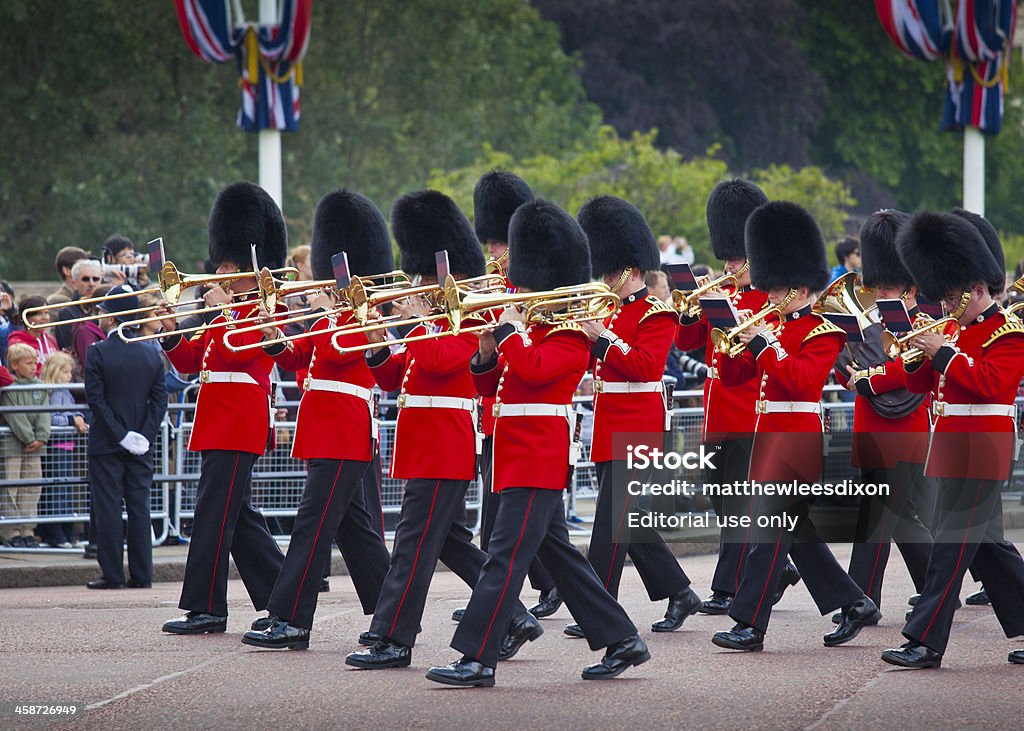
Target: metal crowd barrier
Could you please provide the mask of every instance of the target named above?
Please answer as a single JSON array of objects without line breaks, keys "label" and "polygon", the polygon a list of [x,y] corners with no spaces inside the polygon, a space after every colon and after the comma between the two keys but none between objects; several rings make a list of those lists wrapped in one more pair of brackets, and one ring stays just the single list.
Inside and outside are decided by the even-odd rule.
[{"label": "metal crowd barrier", "polygon": [[[157,439],[152,504],[154,546],[171,536],[185,538],[189,535],[199,477],[200,455],[186,450],[195,408],[188,388],[169,408]],[[274,534],[286,541],[300,501],[306,477],[305,463],[290,456],[291,438],[295,430],[294,420],[277,421],[277,447],[256,461],[252,490],[253,503],[267,518]],[[70,427],[54,428],[51,444],[65,439],[74,445],[60,475],[46,471],[36,516],[24,517],[0,514],[0,525],[23,523],[84,523],[89,520],[88,469],[84,437]],[[844,390],[836,386],[827,388],[824,406],[830,426],[824,476],[829,482],[856,477],[851,463],[853,401],[831,401],[831,394]],[[672,420],[675,448],[683,451],[698,448],[702,430],[702,391],[677,391]],[[566,495],[568,513],[575,514],[577,501],[596,500],[597,482],[595,467],[589,460],[589,445],[593,415],[588,407],[590,396],[577,397],[577,407],[583,414],[584,453],[574,475],[572,488]],[[387,477],[396,422],[386,420],[381,423],[381,497],[384,516],[397,516],[401,507],[402,481]],[[478,478],[471,486],[466,501],[475,528],[479,526],[482,487]],[[1019,461],[1006,488],[1009,492],[1019,491],[1024,479],[1024,469]],[[5,470],[0,470],[0,489],[24,485],[34,481],[8,479]],[[589,518],[570,523],[571,532],[589,533]],[[0,421],[0,441],[13,439],[8,427]],[[279,405],[294,414],[298,401],[282,401]],[[81,392],[82,384],[69,384],[57,387]],[[54,407],[32,407],[18,411],[55,411]],[[48,445],[43,457],[45,471],[48,456],[55,448]],[[382,401],[384,411],[394,406],[394,401]],[[87,414],[89,408],[82,403],[74,408]],[[1024,399],[1018,399],[1018,408],[1024,406]]]}]

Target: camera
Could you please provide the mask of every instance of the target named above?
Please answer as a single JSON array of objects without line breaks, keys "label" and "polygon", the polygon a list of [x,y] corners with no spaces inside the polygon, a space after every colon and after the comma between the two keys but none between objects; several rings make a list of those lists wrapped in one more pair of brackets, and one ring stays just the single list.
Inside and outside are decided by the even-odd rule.
[{"label": "camera", "polygon": [[[137,284],[141,275],[148,271],[148,263],[120,264],[111,264],[103,263],[103,270],[104,280],[109,279],[110,275],[114,273],[120,273],[130,283]],[[137,256],[136,261],[139,261]]]}]

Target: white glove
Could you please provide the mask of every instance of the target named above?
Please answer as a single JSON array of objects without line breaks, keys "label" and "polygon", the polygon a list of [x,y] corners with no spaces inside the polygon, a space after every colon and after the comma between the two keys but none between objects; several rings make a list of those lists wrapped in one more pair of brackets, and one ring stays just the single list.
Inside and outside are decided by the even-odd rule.
[{"label": "white glove", "polygon": [[130,430],[120,442],[121,446],[132,454],[138,456],[146,454],[149,450],[150,445],[149,441],[145,436]]}]

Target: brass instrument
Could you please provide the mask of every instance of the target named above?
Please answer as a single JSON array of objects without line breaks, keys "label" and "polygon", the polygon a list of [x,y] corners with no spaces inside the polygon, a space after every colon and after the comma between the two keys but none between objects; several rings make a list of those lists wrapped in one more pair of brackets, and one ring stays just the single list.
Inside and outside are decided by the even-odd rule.
[{"label": "brass instrument", "polygon": [[919,315],[914,322],[914,330],[899,336],[887,330],[882,333],[882,346],[889,358],[895,360],[899,358],[906,364],[920,363],[927,357],[926,353],[918,348],[911,346],[910,341],[916,336],[928,331],[933,331],[945,337],[947,344],[955,344],[959,336],[959,326],[949,334],[945,332],[946,326],[950,324],[958,325],[958,319],[951,317],[946,317],[936,320],[926,315]]},{"label": "brass instrument", "polygon": [[621,300],[606,284],[596,282],[535,292],[500,293],[468,290],[449,275],[443,289],[445,306],[444,315],[451,328],[441,332],[349,347],[338,346],[337,337],[344,333],[337,333],[332,343],[339,352],[345,353],[379,348],[494,328],[495,324],[491,322],[466,328],[461,325],[468,316],[481,314],[486,311],[516,305],[525,305],[524,318],[529,323],[559,324],[573,322],[604,320],[619,308]]},{"label": "brass instrument", "polygon": [[[673,290],[671,294],[674,307],[679,313],[692,318],[700,317],[702,311],[699,301],[700,297],[713,289],[719,289],[726,285],[730,280],[734,289],[737,293],[739,289],[738,281],[741,274],[724,274],[720,277],[709,281],[692,291],[678,290]],[[737,295],[733,294],[730,299]]]},{"label": "brass instrument", "polygon": [[1023,317],[1019,313],[1024,307],[1024,299],[1009,306],[1006,311],[1010,315],[1019,317]]},{"label": "brass instrument", "polygon": [[[797,295],[797,289],[790,289],[783,300],[777,305],[768,304],[760,311],[742,323],[726,331],[716,328],[712,329],[710,337],[715,348],[721,353],[730,357],[738,357],[746,349],[746,345],[738,340],[738,335],[742,332],[757,324],[764,322],[767,318],[774,314],[781,318],[784,309]],[[769,324],[765,328],[770,332],[775,329],[773,325]]]},{"label": "brass instrument", "polygon": [[506,272],[509,259],[509,252],[507,248],[506,251],[500,256],[495,259],[489,259],[486,264],[486,270],[487,274],[500,276],[504,279]]},{"label": "brass instrument", "polygon": [[[315,290],[336,291],[336,280],[332,279],[305,281],[285,281],[277,278],[265,267],[260,272],[258,279],[260,298],[268,312],[275,312],[280,300]],[[410,286],[411,281],[408,275],[399,270],[386,273],[359,277],[366,291],[374,291],[394,289]]]},{"label": "brass instrument", "polygon": [[[868,314],[878,308],[873,302],[875,296],[872,290],[862,288],[857,286],[857,272],[848,272],[833,281],[819,297],[813,306],[813,311],[818,314],[834,313],[856,315],[860,326],[862,330],[874,323]],[[865,300],[870,297],[871,305],[865,306]]]}]

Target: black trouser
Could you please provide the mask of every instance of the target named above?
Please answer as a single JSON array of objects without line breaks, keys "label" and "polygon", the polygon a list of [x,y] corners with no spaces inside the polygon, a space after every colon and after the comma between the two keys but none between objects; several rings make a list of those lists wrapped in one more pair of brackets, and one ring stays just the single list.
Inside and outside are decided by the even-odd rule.
[{"label": "black trouser", "polygon": [[917,592],[921,591],[924,584],[932,543],[931,534],[919,518],[913,499],[919,481],[925,481],[923,464],[900,462],[893,468],[862,469],[862,483],[889,484],[889,495],[885,498],[869,498],[862,500],[859,511],[857,535],[867,538],[865,542],[854,542],[849,567],[849,575],[876,604],[881,608],[881,588],[891,548],[891,541],[895,540],[903,557]]},{"label": "black trouser", "polygon": [[[628,514],[637,510],[637,496],[629,495],[622,477],[627,473],[624,462],[615,467],[613,460],[596,463],[599,483],[599,491],[591,539],[587,557],[605,588],[613,597],[617,597],[622,571],[627,554],[633,562],[646,588],[651,601],[655,601],[675,595],[689,587],[690,581],[660,534],[652,528],[629,528]],[[617,472],[621,484],[615,484],[614,476]]]},{"label": "black trouser", "polygon": [[1001,496],[1002,480],[985,480],[965,478],[942,478],[939,482],[937,509],[937,529],[924,587],[903,632],[904,636],[939,653],[945,653],[955,608],[964,577],[970,565],[986,587],[995,615],[1009,638],[1024,634],[1024,562],[1015,547],[1003,539]]},{"label": "black trouser", "polygon": [[528,488],[509,488],[501,492],[497,518],[490,544],[490,554],[462,619],[451,642],[451,647],[489,667],[495,667],[501,642],[510,619],[516,611],[516,601],[532,558],[539,555],[551,572],[557,587],[573,617],[581,625],[591,649],[597,650],[635,635],[638,631],[620,605],[605,589],[590,564],[571,543],[565,522],[562,491]]},{"label": "black trouser", "polygon": [[126,452],[89,456],[91,500],[91,514],[95,517],[96,531],[90,538],[97,548],[97,559],[104,579],[109,583],[124,584],[124,546],[126,534],[122,514],[122,501],[127,513],[127,536],[129,577],[144,584],[152,582],[153,567],[152,552],[152,532],[150,518],[151,494],[154,467],[152,454],[137,456]]},{"label": "black trouser", "polygon": [[[719,555],[711,585],[713,592],[735,596],[741,579],[748,549],[749,529],[739,528],[723,528],[720,533]],[[704,478],[705,482],[717,484],[735,484],[746,480],[749,473],[750,461],[753,439],[749,438],[727,440],[720,443],[713,459],[716,469],[708,471]],[[751,497],[716,497],[711,500],[717,516],[751,514]]]},{"label": "black trouser", "polygon": [[[493,436],[486,436],[483,441],[482,455],[480,460],[482,484],[482,511],[480,541],[481,548],[487,553],[490,538],[498,510],[499,494],[492,492],[493,482]],[[528,573],[531,586],[538,591],[547,592],[554,588],[554,582],[549,572],[545,569],[540,560],[535,558],[531,563]]]},{"label": "black trouser", "polygon": [[[360,490],[361,494],[360,503],[369,516],[369,523],[383,541],[385,535],[382,500],[381,495],[381,468],[379,451],[375,446],[372,459],[363,473],[360,483]],[[328,577],[332,574],[331,554],[327,551],[322,574],[324,578]],[[344,554],[343,544],[340,538],[341,532],[335,543]],[[353,505],[356,500],[353,496]],[[352,570],[349,565],[350,575]],[[387,563],[385,562],[385,572]]]},{"label": "black trouser", "polygon": [[202,461],[192,531],[179,607],[184,610],[227,617],[228,558],[230,553],[256,611],[265,609],[284,559],[283,554],[268,529],[264,517],[252,507],[250,492],[252,468],[259,455],[245,452],[222,450],[208,450],[201,452]]},{"label": "black trouser", "polygon": [[[784,512],[798,519],[797,528],[793,533],[783,528],[758,531],[747,555],[744,573],[729,614],[736,621],[766,632],[769,622],[774,598],[788,554],[794,561],[821,615],[851,604],[865,594],[838,563],[826,544],[821,542],[807,514],[807,499],[787,505],[775,500],[762,500],[756,514],[778,516]],[[775,540],[765,540],[770,533]]]},{"label": "black trouser", "polygon": [[385,543],[376,530],[363,503],[362,478],[370,462],[349,460],[310,459],[308,465],[308,478],[295,521],[288,551],[268,604],[268,612],[296,626],[311,629],[321,579],[317,568],[330,558],[332,540],[337,540],[365,614],[373,614],[389,562],[389,556]]},{"label": "black trouser", "polygon": [[[472,588],[476,585],[487,555],[471,543],[472,534],[458,516],[465,511],[464,503],[468,480],[421,479],[409,479],[405,486],[399,522],[396,531],[390,565],[369,630],[408,647],[414,645],[436,563],[439,559]],[[516,600],[516,612],[526,612],[525,608]]]}]

